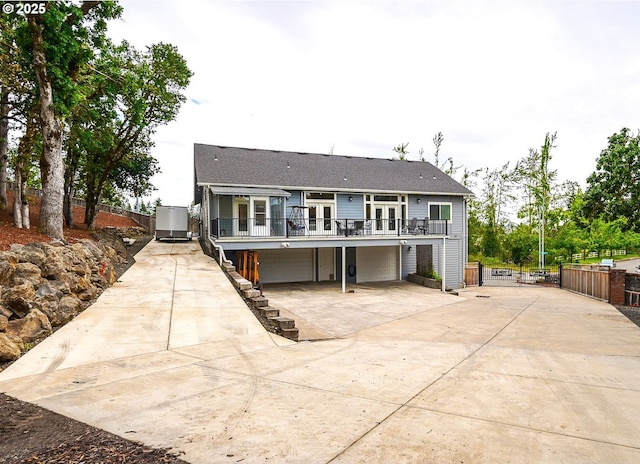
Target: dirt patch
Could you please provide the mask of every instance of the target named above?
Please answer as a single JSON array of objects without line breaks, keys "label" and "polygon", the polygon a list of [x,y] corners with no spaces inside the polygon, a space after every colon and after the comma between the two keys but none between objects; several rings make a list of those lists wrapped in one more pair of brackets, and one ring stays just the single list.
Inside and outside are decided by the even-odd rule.
[{"label": "dirt patch", "polygon": [[640,307],[621,306],[617,306],[617,309],[630,320],[640,328]]},{"label": "dirt patch", "polygon": [[113,464],[131,463],[148,464],[163,463],[180,464],[186,462],[179,459],[176,454],[164,449],[154,449],[133,441],[126,440],[104,431],[73,420],[40,407],[0,394],[0,463],[7,464],[19,463],[36,464],[71,464],[90,463]]}]

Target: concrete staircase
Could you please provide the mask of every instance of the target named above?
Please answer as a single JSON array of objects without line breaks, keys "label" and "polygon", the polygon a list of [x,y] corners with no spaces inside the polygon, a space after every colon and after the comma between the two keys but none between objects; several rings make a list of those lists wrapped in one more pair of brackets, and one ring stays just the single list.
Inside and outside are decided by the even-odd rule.
[{"label": "concrete staircase", "polygon": [[251,306],[253,310],[262,316],[272,330],[279,335],[294,341],[298,341],[299,329],[295,327],[295,320],[280,316],[278,309],[272,308],[268,305],[268,299],[260,294],[260,291],[254,288],[252,283],[237,273],[234,266],[226,263],[221,266],[247,303]]}]

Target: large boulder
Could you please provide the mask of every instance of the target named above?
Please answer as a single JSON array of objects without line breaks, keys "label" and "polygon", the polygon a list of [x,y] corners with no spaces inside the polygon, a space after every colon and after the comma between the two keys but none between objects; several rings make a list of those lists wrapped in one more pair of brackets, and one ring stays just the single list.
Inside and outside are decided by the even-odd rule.
[{"label": "large boulder", "polygon": [[48,300],[43,298],[34,300],[33,307],[45,314],[53,327],[62,326],[71,320],[83,309],[84,305],[80,299],[73,295],[64,295],[59,300],[51,299]]},{"label": "large boulder", "polygon": [[15,271],[15,281],[29,281],[32,285],[37,286],[42,279],[41,271],[40,267],[32,263],[28,262],[21,262],[17,264]]},{"label": "large boulder", "polygon": [[31,303],[35,297],[35,290],[33,284],[27,280],[21,283],[8,288],[3,288],[2,293],[2,301],[3,305],[12,311],[17,317],[25,317],[29,312],[31,308]]},{"label": "large boulder", "polygon": [[50,322],[46,315],[37,309],[33,309],[25,317],[9,321],[6,331],[6,335],[12,335],[19,338],[25,343],[31,343],[46,337],[52,333],[52,327]]},{"label": "large boulder", "polygon": [[8,252],[0,252],[0,286],[9,286],[13,285],[14,281],[15,270],[18,263],[18,257],[14,253]]},{"label": "large boulder", "polygon": [[21,340],[15,337],[8,335],[4,333],[0,333],[0,362],[14,361],[20,357],[21,353],[24,348],[24,345]]},{"label": "large boulder", "polygon": [[32,263],[39,267],[42,267],[46,259],[46,253],[45,251],[48,245],[44,243],[33,243],[25,245],[17,244],[11,245],[10,249],[17,257],[20,263]]}]

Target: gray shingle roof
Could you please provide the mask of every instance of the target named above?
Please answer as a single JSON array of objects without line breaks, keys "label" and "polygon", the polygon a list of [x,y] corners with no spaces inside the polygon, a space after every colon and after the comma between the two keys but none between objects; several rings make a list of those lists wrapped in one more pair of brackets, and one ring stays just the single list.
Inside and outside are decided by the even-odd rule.
[{"label": "gray shingle roof", "polygon": [[452,195],[472,195],[472,192],[428,162],[391,160],[387,159],[290,152],[281,151],[194,144],[194,157],[195,185],[207,185],[257,187],[268,187],[289,190],[324,190],[362,192],[439,194]]}]

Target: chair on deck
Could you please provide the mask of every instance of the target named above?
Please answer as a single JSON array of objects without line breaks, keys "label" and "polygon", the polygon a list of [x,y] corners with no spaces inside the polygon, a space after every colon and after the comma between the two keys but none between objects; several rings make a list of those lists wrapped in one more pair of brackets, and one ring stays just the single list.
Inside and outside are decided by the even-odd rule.
[{"label": "chair on deck", "polygon": [[287,222],[289,229],[290,233],[294,233],[294,235],[298,235],[300,231],[304,231],[305,227],[304,223],[300,223],[296,224],[291,220],[287,220]]},{"label": "chair on deck", "polygon": [[354,221],[354,226],[355,234],[358,235],[363,235],[364,233],[364,229],[365,221]]},{"label": "chair on deck", "polygon": [[335,221],[337,228],[337,234],[346,236],[346,230],[344,222],[341,220],[337,220]]},{"label": "chair on deck", "polygon": [[410,220],[408,227],[408,232],[415,235],[418,233],[417,219],[418,218],[414,217]]}]

